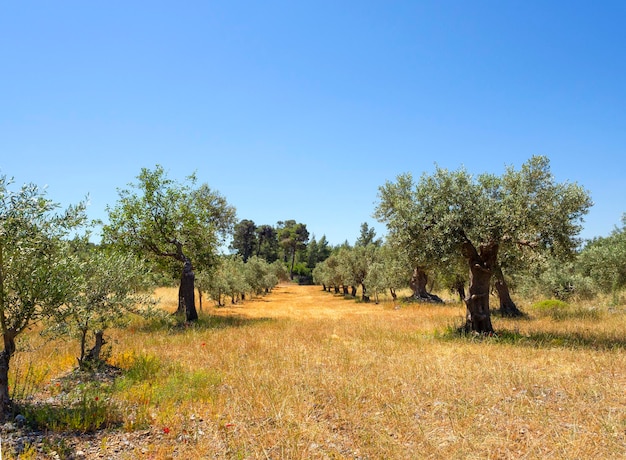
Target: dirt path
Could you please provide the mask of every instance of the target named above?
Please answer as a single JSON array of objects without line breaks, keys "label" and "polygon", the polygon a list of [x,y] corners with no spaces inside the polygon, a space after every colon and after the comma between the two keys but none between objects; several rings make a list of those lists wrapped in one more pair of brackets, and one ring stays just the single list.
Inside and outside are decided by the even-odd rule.
[{"label": "dirt path", "polygon": [[356,315],[369,315],[380,314],[394,306],[389,302],[382,303],[377,305],[373,302],[365,303],[358,302],[353,299],[346,299],[341,295],[324,292],[320,286],[303,286],[291,284],[280,284],[270,294],[246,301],[238,305],[229,305],[219,308],[211,308],[211,313],[219,315],[240,315],[255,318],[263,317],[269,318],[316,319],[328,318],[333,319]]}]

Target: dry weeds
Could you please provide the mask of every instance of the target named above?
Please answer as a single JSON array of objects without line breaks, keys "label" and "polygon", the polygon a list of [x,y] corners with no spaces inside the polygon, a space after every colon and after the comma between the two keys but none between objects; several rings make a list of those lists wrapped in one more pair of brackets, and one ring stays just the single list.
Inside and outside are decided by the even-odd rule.
[{"label": "dry weeds", "polygon": [[[464,317],[461,304],[435,305],[358,303],[311,286],[282,285],[266,297],[223,308],[206,307],[198,326],[157,330],[140,326],[115,332],[112,362],[124,367],[140,356],[154,357],[162,367],[151,382],[117,393],[127,412],[124,428],[105,431],[89,438],[91,450],[76,441],[77,449],[103,456],[92,458],[344,459],[538,459],[625,458],[626,446],[626,321],[622,310],[591,319],[552,320],[538,317],[520,320],[493,319],[495,328],[503,333],[499,338],[455,338],[450,332]],[[72,368],[76,350],[70,344],[53,349],[34,346],[29,358],[52,365],[51,373],[62,374]],[[142,434],[124,449],[113,449],[111,440],[130,435],[129,430]],[[163,308],[174,311],[176,290],[160,289]],[[177,375],[173,389],[166,391],[168,372]],[[194,380],[193,375],[210,381],[203,386]]]}]

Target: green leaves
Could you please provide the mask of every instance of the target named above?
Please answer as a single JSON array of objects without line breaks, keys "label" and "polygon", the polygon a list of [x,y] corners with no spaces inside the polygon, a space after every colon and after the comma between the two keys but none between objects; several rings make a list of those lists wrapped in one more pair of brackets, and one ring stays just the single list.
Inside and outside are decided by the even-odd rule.
[{"label": "green leaves", "polygon": [[198,268],[209,267],[214,263],[217,251],[227,235],[231,232],[235,221],[235,211],[218,192],[212,190],[205,184],[196,187],[196,176],[189,177],[186,183],[178,183],[168,178],[162,166],[157,165],[153,171],[143,167],[136,184],[130,184],[130,189],[119,190],[119,200],[115,207],[108,209],[110,223],[103,228],[104,240],[140,254],[150,254],[157,257],[170,257],[182,262],[186,256],[191,259]]},{"label": "green leaves", "polygon": [[80,246],[80,242],[74,242],[73,251],[68,254],[67,260],[71,261],[72,288],[63,305],[54,312],[53,319],[46,330],[54,335],[69,335],[81,339],[81,350],[80,363],[84,358],[87,333],[102,331],[110,327],[123,325],[130,319],[128,313],[144,315],[149,314],[149,308],[156,303],[146,292],[150,287],[147,272],[143,263],[132,254],[89,248],[76,249]]},{"label": "green leaves", "polygon": [[470,240],[477,248],[480,244],[499,243],[504,261],[530,262],[525,253],[533,250],[564,254],[570,253],[579,243],[577,237],[582,219],[592,204],[588,193],[576,184],[556,183],[550,171],[547,157],[532,157],[518,171],[511,167],[501,176],[482,174],[474,177],[463,168],[452,172],[438,167],[432,175],[423,175],[416,185],[410,174],[399,175],[396,182],[388,182],[379,189],[379,201],[374,216],[388,225],[390,241],[404,248],[415,263],[445,271],[463,241]]},{"label": "green leaves", "polygon": [[11,190],[12,181],[3,176],[0,179],[0,317],[3,335],[8,332],[19,333],[32,321],[47,315],[63,303],[71,289],[70,272],[63,248],[65,243],[62,239],[85,221],[84,204],[70,207],[61,214],[53,213],[60,207],[45,196],[45,192],[33,184],[26,184],[16,191]]}]

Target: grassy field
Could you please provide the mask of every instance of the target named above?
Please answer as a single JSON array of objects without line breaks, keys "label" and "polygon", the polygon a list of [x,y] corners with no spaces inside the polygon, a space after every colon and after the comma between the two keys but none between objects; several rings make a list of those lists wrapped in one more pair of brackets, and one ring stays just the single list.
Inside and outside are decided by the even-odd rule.
[{"label": "grassy field", "polygon": [[[361,303],[325,292],[316,286],[281,285],[270,295],[225,308],[206,307],[197,325],[187,327],[137,321],[129,329],[110,331],[112,353],[109,362],[125,371],[104,383],[80,383],[87,413],[101,414],[105,428],[87,434],[67,433],[67,428],[56,429],[66,440],[50,442],[47,450],[24,449],[22,458],[38,458],[46,452],[69,458],[376,459],[537,459],[626,458],[626,315],[623,307],[610,308],[581,305],[557,312],[532,310],[522,303],[530,317],[522,320],[493,319],[499,337],[457,337],[452,331],[463,321],[464,309],[459,302],[439,306],[419,304]],[[15,360],[14,386],[45,397],[72,393],[63,377],[75,367],[76,344],[59,343],[52,347],[33,333]],[[176,289],[159,289],[163,309],[175,310]]]}]

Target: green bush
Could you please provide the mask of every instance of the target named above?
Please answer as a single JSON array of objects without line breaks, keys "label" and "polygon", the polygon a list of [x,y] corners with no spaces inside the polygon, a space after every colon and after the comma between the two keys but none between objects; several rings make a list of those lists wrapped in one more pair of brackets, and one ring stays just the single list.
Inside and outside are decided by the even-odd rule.
[{"label": "green bush", "polygon": [[566,302],[556,299],[549,299],[534,303],[531,308],[537,312],[542,316],[547,316],[557,321],[569,319],[590,319],[595,320],[601,318],[601,311],[595,308],[587,308],[579,306],[573,306]]}]

